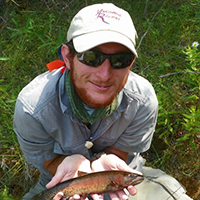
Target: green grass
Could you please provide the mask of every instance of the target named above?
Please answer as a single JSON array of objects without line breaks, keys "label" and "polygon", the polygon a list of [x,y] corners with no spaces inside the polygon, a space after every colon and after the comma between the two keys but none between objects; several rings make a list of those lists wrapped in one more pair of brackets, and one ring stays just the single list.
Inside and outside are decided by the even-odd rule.
[{"label": "green grass", "polygon": [[[150,150],[152,157],[148,157],[147,164],[154,167],[158,167],[166,171],[180,180],[184,177],[193,178],[198,177],[200,161],[199,155],[200,147],[200,105],[199,101],[200,93],[200,58],[199,47],[193,49],[191,46],[194,41],[200,42],[200,4],[199,0],[168,0],[162,1],[156,0],[148,1],[117,0],[110,1],[130,12],[139,36],[137,41],[139,57],[136,61],[132,70],[148,79],[153,85],[157,94],[159,102],[159,114],[157,126],[152,146]],[[66,39],[66,33],[72,17],[79,10],[86,5],[99,2],[107,2],[94,0],[86,1],[80,1],[76,0],[66,1],[58,0],[34,1],[23,0],[21,1],[12,1],[0,2],[0,52],[0,106],[1,110],[0,119],[0,183],[1,199],[16,199],[20,197],[37,178],[37,172],[25,163],[15,135],[12,128],[12,123],[15,101],[20,90],[36,76],[41,73],[47,70],[45,65],[53,60],[58,59],[57,53],[57,49]],[[188,152],[197,159],[190,165],[190,169],[185,167],[189,161],[185,158]],[[179,162],[178,171],[170,167],[172,160]],[[20,188],[16,189],[14,179],[18,179]],[[197,198],[193,195],[193,199]]]}]

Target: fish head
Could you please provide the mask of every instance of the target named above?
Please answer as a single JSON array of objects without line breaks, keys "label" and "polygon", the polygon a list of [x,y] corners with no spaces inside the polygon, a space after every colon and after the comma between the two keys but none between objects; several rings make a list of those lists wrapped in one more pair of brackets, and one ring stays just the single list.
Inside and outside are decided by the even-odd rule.
[{"label": "fish head", "polygon": [[124,176],[124,181],[125,185],[130,186],[128,185],[133,185],[133,186],[138,184],[142,182],[144,179],[143,175],[138,173],[139,174],[135,173],[129,173]]}]

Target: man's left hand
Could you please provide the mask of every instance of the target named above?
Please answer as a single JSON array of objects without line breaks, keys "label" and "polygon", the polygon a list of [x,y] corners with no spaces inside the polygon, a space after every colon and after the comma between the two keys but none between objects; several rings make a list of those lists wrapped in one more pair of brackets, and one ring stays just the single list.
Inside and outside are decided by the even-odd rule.
[{"label": "man's left hand", "polygon": [[[131,168],[121,159],[117,156],[113,154],[107,154],[109,155],[104,154],[98,159],[92,162],[91,167],[93,172],[94,171],[99,171],[116,170],[127,171],[136,173],[140,173],[141,172],[136,171]],[[114,200],[114,199],[117,200],[117,199],[124,200],[128,199],[128,197],[124,190],[120,190],[118,191],[109,193],[110,197]],[[130,186],[127,187],[127,189],[130,195],[134,195],[138,192],[137,191],[135,187],[130,185]],[[96,196],[98,195],[93,196],[92,194],[93,199],[96,200],[102,199],[102,195]]]}]

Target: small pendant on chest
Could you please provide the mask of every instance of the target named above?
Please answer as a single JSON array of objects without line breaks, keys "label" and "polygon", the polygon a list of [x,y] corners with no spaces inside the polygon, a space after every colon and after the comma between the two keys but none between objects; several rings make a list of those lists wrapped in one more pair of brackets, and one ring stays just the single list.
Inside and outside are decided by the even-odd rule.
[{"label": "small pendant on chest", "polygon": [[88,150],[89,149],[94,145],[92,141],[91,142],[92,138],[91,137],[89,141],[86,141],[85,146]]}]

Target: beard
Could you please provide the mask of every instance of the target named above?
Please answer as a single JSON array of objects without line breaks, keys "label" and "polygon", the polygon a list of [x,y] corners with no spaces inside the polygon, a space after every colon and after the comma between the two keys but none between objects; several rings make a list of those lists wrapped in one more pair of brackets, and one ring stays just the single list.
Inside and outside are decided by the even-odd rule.
[{"label": "beard", "polygon": [[85,87],[79,84],[77,84],[79,78],[74,68],[74,66],[71,62],[70,75],[70,77],[73,84],[76,92],[80,99],[86,104],[91,107],[95,109],[103,107],[106,107],[113,103],[116,97],[123,87],[121,87],[112,95],[104,101],[103,102],[101,101],[95,100]]}]

